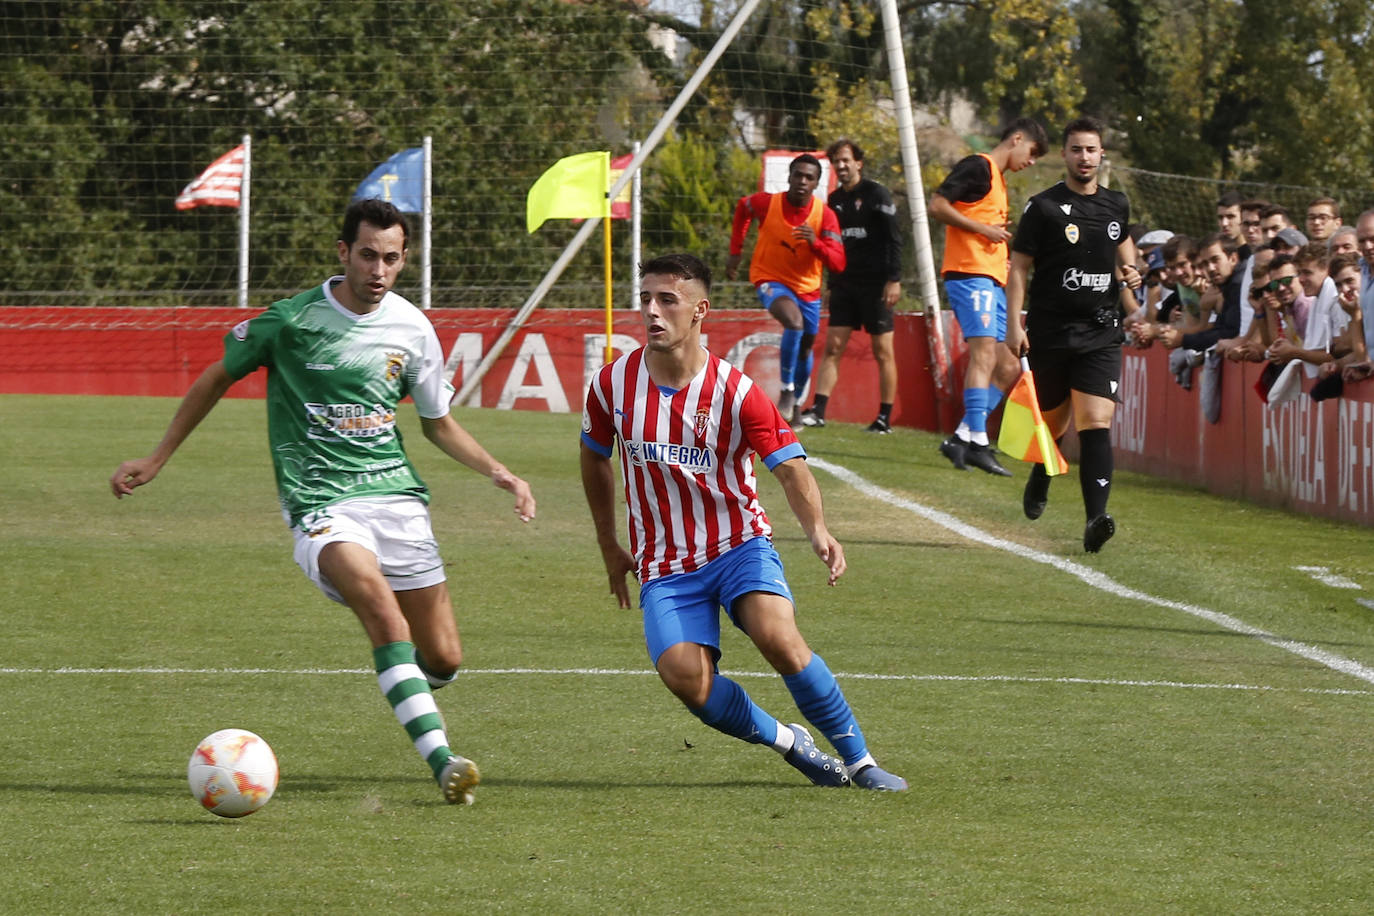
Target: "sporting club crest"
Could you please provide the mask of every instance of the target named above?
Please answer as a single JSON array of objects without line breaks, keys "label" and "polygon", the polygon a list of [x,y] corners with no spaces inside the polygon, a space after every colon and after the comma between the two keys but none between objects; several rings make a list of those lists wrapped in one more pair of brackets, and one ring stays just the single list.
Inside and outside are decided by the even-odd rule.
[{"label": "sporting club crest", "polygon": [[1069,223],[1065,225],[1064,232],[1066,238],[1070,244],[1076,244],[1080,236],[1079,227],[1074,223]]},{"label": "sporting club crest", "polygon": [[695,434],[699,439],[704,437],[708,428],[710,419],[710,413],[709,409],[704,408],[696,411],[695,415],[694,430]]}]

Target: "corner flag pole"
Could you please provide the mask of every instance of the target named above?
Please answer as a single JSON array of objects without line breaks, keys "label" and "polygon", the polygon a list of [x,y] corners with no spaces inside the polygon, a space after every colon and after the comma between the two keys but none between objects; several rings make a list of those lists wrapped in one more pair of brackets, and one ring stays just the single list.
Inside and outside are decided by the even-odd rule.
[{"label": "corner flag pole", "polygon": [[[691,98],[758,6],[761,0],[746,0],[715,44],[656,125],[608,193],[609,199],[614,199],[632,179],[644,161],[653,151]],[[471,394],[531,313],[539,304],[568,264],[589,238],[599,217],[586,220],[551,268],[513,318],[453,399],[450,403],[463,403]]]},{"label": "corner flag pole", "polygon": [[603,235],[604,243],[604,279],[605,293],[604,300],[605,322],[605,335],[604,362],[608,364],[613,361],[612,335],[613,331],[613,295],[612,272],[612,222],[609,216],[602,220],[604,229]]}]

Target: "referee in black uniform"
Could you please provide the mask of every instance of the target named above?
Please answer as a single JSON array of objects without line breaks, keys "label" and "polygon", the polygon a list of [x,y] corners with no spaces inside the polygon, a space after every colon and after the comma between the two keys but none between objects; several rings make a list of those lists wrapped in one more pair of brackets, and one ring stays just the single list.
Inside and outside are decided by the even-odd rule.
[{"label": "referee in black uniform", "polygon": [[[1065,180],[1030,198],[1013,239],[1010,272],[1006,290],[1008,309],[1006,343],[1014,354],[1026,353],[1034,375],[1039,405],[1054,438],[1061,437],[1072,419],[1080,440],[1080,482],[1087,520],[1083,541],[1086,552],[1097,552],[1115,532],[1115,522],[1107,512],[1113,466],[1110,430],[1117,401],[1122,362],[1122,284],[1134,290],[1140,283],[1135,247],[1127,231],[1130,206],[1124,194],[1098,186],[1098,175],[1103,153],[1103,123],[1091,118],[1078,118],[1065,127],[1062,155],[1067,169]],[[1041,464],[1034,465],[1022,498],[1026,517],[1036,520],[1046,507],[1050,478]],[[1021,311],[1029,296],[1025,329],[1021,328]]]}]

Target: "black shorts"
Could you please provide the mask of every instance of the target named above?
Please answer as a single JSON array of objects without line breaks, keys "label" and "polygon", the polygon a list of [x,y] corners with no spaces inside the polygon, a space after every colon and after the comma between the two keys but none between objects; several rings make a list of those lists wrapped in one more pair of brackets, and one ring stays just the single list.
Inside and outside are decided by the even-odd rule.
[{"label": "black shorts", "polygon": [[1042,410],[1054,409],[1068,399],[1072,390],[1103,397],[1119,403],[1119,382],[1122,370],[1122,348],[1119,343],[1086,350],[1031,347],[1027,354],[1034,380],[1038,402]]},{"label": "black shorts", "polygon": [[894,312],[883,301],[884,283],[875,285],[834,286],[830,290],[829,313],[829,325],[833,327],[861,328],[872,336],[894,331]]}]

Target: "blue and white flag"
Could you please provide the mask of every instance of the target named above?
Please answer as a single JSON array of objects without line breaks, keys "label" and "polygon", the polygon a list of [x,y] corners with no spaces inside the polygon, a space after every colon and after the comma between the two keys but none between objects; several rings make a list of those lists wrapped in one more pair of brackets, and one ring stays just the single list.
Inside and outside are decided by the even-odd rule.
[{"label": "blue and white flag", "polygon": [[399,151],[379,166],[361,182],[352,197],[353,201],[374,198],[392,203],[403,213],[423,213],[423,199],[424,151],[422,146]]}]

